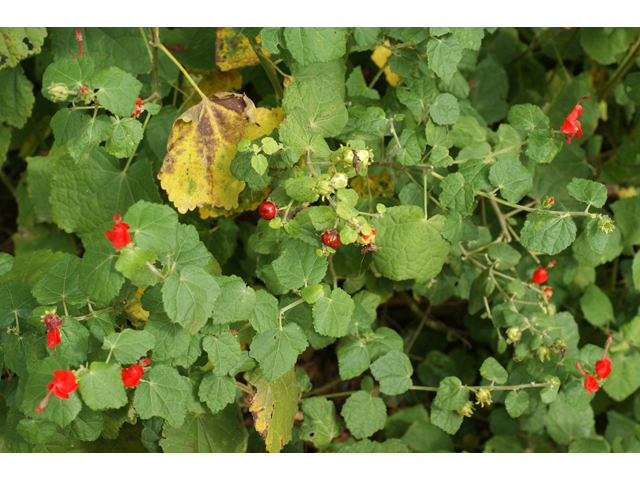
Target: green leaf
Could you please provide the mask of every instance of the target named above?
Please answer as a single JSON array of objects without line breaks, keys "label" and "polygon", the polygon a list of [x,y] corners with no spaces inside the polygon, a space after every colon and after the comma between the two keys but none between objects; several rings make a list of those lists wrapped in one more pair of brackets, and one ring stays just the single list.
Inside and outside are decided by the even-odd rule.
[{"label": "green leaf", "polygon": [[492,382],[495,382],[499,384],[504,384],[508,379],[508,373],[496,359],[492,357],[490,357],[485,360],[480,368],[480,373],[482,377]]},{"label": "green leaf", "polygon": [[137,246],[122,249],[114,266],[114,268],[126,278],[130,280],[133,285],[142,288],[155,285],[159,281],[159,277],[154,274],[147,266],[147,262],[152,266],[158,258],[157,253],[144,250]]},{"label": "green leaf", "polygon": [[522,105],[515,105],[509,110],[508,117],[509,124],[518,130],[530,132],[537,130],[548,129],[549,125],[549,119],[539,107],[531,104],[524,104]]},{"label": "green leaf", "polygon": [[346,123],[348,118],[347,110],[335,84],[327,75],[320,74],[307,81],[294,81],[286,90],[282,104],[285,114],[289,114],[294,110],[299,110],[304,118],[303,127],[313,133],[326,137],[333,137],[339,134]]},{"label": "green leaf", "polygon": [[[95,241],[105,239],[104,232],[113,228],[113,213],[124,214],[137,200],[160,201],[152,175],[151,165],[143,160],[135,161],[124,174],[117,159],[106,154],[100,149],[94,149],[83,164],[79,164],[69,156],[63,156],[57,160],[54,169],[50,200],[54,220],[59,227],[70,233],[75,232],[86,245]],[[92,175],[86,175],[89,170]]]},{"label": "green leaf", "polygon": [[478,50],[480,49],[482,39],[484,38],[484,29],[480,27],[453,27],[448,29],[458,40],[461,48],[465,49]]},{"label": "green leaf", "polygon": [[300,439],[307,441],[312,441],[314,446],[319,449],[326,449],[334,438],[338,436],[342,430],[342,423],[336,416],[335,404],[331,401],[325,398],[314,397],[306,399],[302,402],[302,411],[304,415],[304,421],[300,428]]},{"label": "green leaf", "polygon": [[425,281],[435,277],[440,271],[449,252],[450,245],[441,236],[439,232],[444,225],[445,217],[438,215],[431,217],[428,221],[424,221],[424,211],[420,208],[413,205],[388,208],[383,217],[377,220],[375,225],[376,233],[376,245],[381,248],[373,253],[374,262],[378,272],[390,279],[397,281],[411,279]]},{"label": "green leaf", "polygon": [[615,315],[611,301],[607,295],[595,284],[591,284],[585,289],[584,293],[580,299],[580,305],[585,318],[589,323],[597,327],[601,327],[605,326],[611,322],[615,322]]},{"label": "green leaf", "polygon": [[569,446],[569,453],[611,453],[611,447],[605,439],[601,437],[595,437],[593,438],[583,438],[574,440]]},{"label": "green leaf", "polygon": [[187,413],[183,425],[179,428],[175,428],[165,423],[162,433],[164,437],[158,442],[165,453],[243,453],[247,448],[248,432],[243,423],[242,413],[238,404],[231,404],[215,415],[208,412],[204,414]]},{"label": "green leaf", "polygon": [[101,114],[94,118],[84,114],[80,118],[80,129],[73,132],[64,131],[65,137],[68,133],[70,137],[66,145],[70,156],[74,159],[76,163],[85,162],[96,148],[102,141],[107,140],[113,131],[113,125],[107,115]]},{"label": "green leaf", "polygon": [[256,298],[255,307],[251,313],[249,321],[258,334],[277,328],[279,324],[278,319],[279,311],[277,299],[265,290],[257,290],[255,296]]},{"label": "green leaf", "polygon": [[442,39],[431,38],[427,44],[427,53],[429,68],[433,71],[448,84],[450,80],[453,76],[457,69],[457,66],[462,57],[462,49],[459,42],[455,36],[449,36]]},{"label": "green leaf", "polygon": [[[73,317],[64,317],[64,322],[60,330],[61,343],[57,347],[55,354],[62,357],[66,358],[71,366],[78,366],[86,360],[89,347],[89,333],[88,329]],[[53,354],[53,350],[48,350]]]},{"label": "green leaf", "polygon": [[616,353],[611,355],[611,361],[612,371],[607,378],[607,380],[604,384],[603,388],[607,394],[617,402],[622,402],[634,393],[640,386],[640,353],[635,351],[631,353]]},{"label": "green leaf", "polygon": [[635,38],[635,31],[631,28],[612,28],[599,27],[595,28],[585,28],[581,31],[580,42],[586,53],[602,65],[608,65],[620,60],[615,57],[626,50],[629,45]]},{"label": "green leaf", "polygon": [[121,274],[116,271],[114,267],[118,257],[112,243],[108,239],[103,239],[92,243],[86,246],[85,252],[81,261],[80,270],[79,283],[80,289],[90,297],[95,302],[105,305],[110,303],[118,294],[125,280]]},{"label": "green leaf", "polygon": [[527,217],[524,226],[520,232],[522,244],[528,249],[537,252],[545,253],[549,255],[554,255],[564,250],[575,240],[577,228],[571,216],[549,215],[530,213]]},{"label": "green leaf", "polygon": [[131,113],[135,113],[135,103],[143,84],[134,77],[117,67],[113,66],[98,73],[92,80],[92,87],[97,90],[96,94],[97,98],[101,105],[111,112],[121,117],[129,117]]},{"label": "green leaf", "polygon": [[178,218],[177,214],[171,207],[167,206],[140,200],[129,208],[122,221],[130,226],[129,232],[134,243],[145,250],[154,251],[160,255],[177,250],[176,236],[167,235],[167,231],[176,231],[178,223]]},{"label": "green leaf", "polygon": [[442,205],[458,212],[464,216],[470,215],[476,206],[474,198],[475,198],[473,187],[470,183],[466,182],[464,176],[459,172],[448,174],[442,181],[440,185],[442,189],[439,199]]},{"label": "green leaf", "polygon": [[5,57],[0,64],[0,69],[8,67],[14,67],[22,60],[30,56],[40,53],[42,46],[47,35],[47,30],[43,27],[1,27],[2,39],[0,45],[0,58]]},{"label": "green leaf", "polygon": [[212,372],[207,372],[203,378],[199,388],[198,393],[200,400],[206,403],[212,413],[215,414],[223,410],[229,404],[235,401],[236,385],[235,380],[231,377],[226,375],[222,376],[215,374]]},{"label": "green leaf", "polygon": [[280,139],[288,150],[290,150],[294,156],[306,155],[308,150],[312,157],[324,160],[328,160],[332,152],[321,135],[311,132],[305,127],[306,117],[305,113],[299,109],[295,109],[292,113],[288,115],[280,125],[279,131]]},{"label": "green leaf", "polygon": [[593,205],[598,208],[603,207],[607,199],[607,190],[606,186],[600,183],[585,179],[573,178],[571,182],[567,186],[567,192],[576,199],[589,205]]},{"label": "green leaf", "polygon": [[371,354],[363,338],[359,337],[351,340],[343,344],[337,349],[337,354],[340,379],[345,380],[357,377],[366,371],[369,367]]},{"label": "green leaf", "polygon": [[92,362],[90,366],[89,371],[80,376],[79,381],[80,384],[79,391],[85,404],[94,410],[118,409],[127,403],[127,397],[122,379],[121,367],[116,364],[109,364],[98,362]]},{"label": "green leaf", "polygon": [[218,277],[218,283],[221,288],[220,294],[217,298],[213,312],[212,319],[213,323],[220,325],[248,320],[255,309],[256,303],[256,292],[250,287],[245,284],[243,280],[234,276],[229,277]]},{"label": "green leaf", "polygon": [[593,435],[595,426],[593,409],[589,404],[586,409],[579,410],[570,405],[562,391],[555,402],[550,405],[548,413],[544,418],[544,423],[549,434],[555,442],[565,445],[570,444],[573,440],[581,438],[587,438]]},{"label": "green leaf", "polygon": [[50,422],[38,419],[23,418],[19,422],[16,429],[17,434],[23,437],[28,442],[33,445],[46,444],[53,438],[57,431],[56,426]]},{"label": "green leaf", "polygon": [[189,387],[176,370],[164,365],[156,365],[142,377],[148,377],[141,380],[135,391],[133,405],[140,418],[147,419],[156,416],[165,418],[168,424],[176,428],[182,427],[185,417],[185,402],[189,391]]},{"label": "green leaf", "polygon": [[15,260],[13,256],[9,254],[4,252],[0,252],[0,276],[4,275],[9,272],[10,272],[14,264]]},{"label": "green leaf", "polygon": [[469,396],[469,390],[463,387],[460,378],[450,376],[445,378],[440,382],[438,391],[433,405],[439,408],[450,410],[459,410],[463,408],[468,400]]},{"label": "green leaf", "polygon": [[29,286],[22,283],[11,280],[0,284],[0,326],[4,331],[8,327],[12,327],[19,323],[20,320],[26,320],[33,309],[38,306],[36,300],[32,297]]},{"label": "green leaf", "polygon": [[68,363],[66,359],[59,357],[49,357],[42,360],[29,370],[28,378],[24,387],[24,395],[21,405],[21,410],[28,416],[36,419],[49,421],[62,428],[68,425],[75,418],[82,408],[82,403],[79,398],[77,391],[71,392],[68,399],[62,399],[52,394],[47,404],[40,414],[36,413],[36,409],[49,392],[47,385],[54,380],[53,370],[68,370]]},{"label": "green leaf", "polygon": [[512,418],[516,418],[522,415],[526,410],[529,406],[529,397],[528,393],[524,390],[517,391],[510,391],[505,400],[505,404],[507,411]]},{"label": "green leaf", "polygon": [[162,289],[164,305],[169,318],[186,328],[193,335],[203,327],[213,311],[215,301],[220,293],[220,288],[216,279],[202,268],[191,265],[187,265],[176,274],[170,276],[166,279]]},{"label": "green leaf", "polygon": [[501,159],[491,166],[489,177],[494,187],[500,188],[501,195],[508,201],[513,203],[517,203],[533,188],[533,179],[531,174],[521,163],[517,158]]},{"label": "green leaf", "polygon": [[497,260],[495,267],[499,270],[509,270],[518,264],[522,256],[517,250],[508,244],[502,242],[489,246],[488,251],[489,255],[492,259]]},{"label": "green leaf", "polygon": [[287,194],[293,199],[302,202],[314,202],[318,200],[319,196],[316,187],[316,182],[313,178],[306,176],[295,178],[290,178],[285,181],[284,184]]},{"label": "green leaf", "polygon": [[269,166],[269,162],[264,155],[258,154],[260,155],[253,155],[251,158],[251,164],[252,168],[257,174],[261,176],[265,174]]},{"label": "green leaf", "polygon": [[114,333],[105,338],[102,349],[112,351],[115,357],[120,363],[128,365],[135,363],[141,358],[146,356],[147,352],[155,345],[155,338],[152,334],[145,330],[138,330],[126,329],[119,333]]},{"label": "green leaf", "polygon": [[31,114],[35,99],[33,92],[33,84],[27,79],[20,65],[15,67],[0,69],[0,124],[4,123],[21,129],[26,123],[27,119]]},{"label": "green leaf", "polygon": [[323,298],[325,295],[324,289],[322,285],[313,285],[302,289],[300,293],[302,298],[308,303],[312,304],[316,303],[319,299]]},{"label": "green leaf", "polygon": [[349,324],[355,305],[349,294],[340,288],[336,288],[332,292],[330,297],[322,297],[313,306],[314,325],[315,329],[319,334],[334,337],[341,337],[346,335]]},{"label": "green leaf", "polygon": [[283,327],[276,328],[257,335],[253,338],[250,349],[250,356],[257,360],[268,382],[272,382],[276,380],[293,368],[298,356],[307,348],[308,344],[306,337],[298,325],[291,323]]},{"label": "green leaf", "polygon": [[446,222],[440,233],[441,233],[442,237],[453,244],[458,243],[463,240],[468,241],[477,239],[478,235],[477,227],[473,224],[470,217],[462,217],[459,213],[454,210],[449,210],[446,215]]},{"label": "green leaf", "polygon": [[78,286],[80,274],[80,266],[81,262],[79,258],[72,255],[66,255],[60,258],[38,282],[33,288],[32,293],[41,305],[49,305],[65,303],[74,305],[84,303],[88,296],[80,290]]},{"label": "green leaf", "polygon": [[325,62],[343,57],[346,52],[346,28],[293,27],[286,27],[284,30],[284,36],[287,47],[293,57],[302,67],[314,63],[321,62]]},{"label": "green leaf", "polygon": [[328,266],[328,262],[325,257],[318,257],[314,247],[303,241],[296,239],[291,239],[286,243],[282,252],[278,258],[272,264],[275,273],[283,288],[287,290],[294,289],[300,289],[304,286],[313,285],[319,283],[324,277]]},{"label": "green leaf", "polygon": [[378,91],[373,88],[369,89],[365,81],[362,71],[361,66],[356,66],[352,71],[345,85],[347,89],[349,96],[352,97],[362,96],[374,100],[379,100],[380,98]]},{"label": "green leaf", "polygon": [[376,360],[371,366],[371,371],[375,379],[380,382],[380,391],[387,395],[398,395],[407,391],[413,384],[411,377],[413,374],[413,368],[409,359],[405,354],[393,350]]},{"label": "green leaf", "polygon": [[469,116],[461,116],[458,122],[451,128],[450,141],[457,147],[462,148],[475,143],[484,142],[487,138],[486,129],[479,125],[478,121],[475,117]]},{"label": "green leaf", "polygon": [[135,152],[138,145],[142,139],[144,134],[142,125],[136,118],[130,118],[118,119],[110,117],[114,127],[112,133],[105,145],[105,149],[109,154],[113,155],[117,158],[125,158],[130,156]]},{"label": "green leaf", "polygon": [[399,137],[400,143],[400,147],[397,154],[397,159],[402,165],[411,166],[420,162],[425,148],[425,140],[421,132],[410,129],[404,129]]},{"label": "green leaf", "polygon": [[540,129],[537,129],[531,132],[528,138],[528,142],[526,150],[526,155],[537,163],[550,163],[560,151],[563,146],[563,141],[553,137],[549,129],[544,128]]},{"label": "green leaf", "polygon": [[171,264],[175,264],[178,270],[187,265],[191,265],[206,268],[213,257],[206,248],[203,242],[201,241],[195,226],[178,223],[177,228],[177,249],[171,253]]},{"label": "green leaf", "polygon": [[382,399],[366,391],[361,390],[350,396],[342,407],[341,414],[345,421],[347,427],[355,438],[362,439],[370,436],[377,431],[384,427],[387,417],[386,407]]},{"label": "green leaf", "polygon": [[427,77],[420,77],[418,78],[409,78],[405,80],[406,85],[397,87],[396,92],[398,99],[401,103],[409,108],[416,121],[422,119],[428,106],[432,104],[436,98],[437,92],[434,79]]},{"label": "green leaf", "polygon": [[610,205],[614,213],[614,219],[617,226],[619,226],[623,234],[625,243],[633,245],[640,245],[640,196],[633,197],[619,200]]},{"label": "green leaf", "polygon": [[249,382],[258,389],[248,410],[253,414],[256,431],[265,439],[266,448],[270,453],[279,452],[292,438],[292,432],[295,416],[298,410],[298,387],[293,367],[279,379],[270,383],[259,368],[249,376]]},{"label": "green leaf", "polygon": [[545,383],[555,383],[555,385],[551,387],[547,387],[543,388],[540,392],[542,402],[546,404],[553,403],[557,398],[558,393],[559,389],[561,383],[559,378],[554,376],[547,375],[544,378]]},{"label": "green leaf", "polygon": [[188,351],[192,338],[189,332],[177,323],[173,323],[165,314],[151,314],[148,320],[145,324],[144,330],[153,335],[155,339],[155,343],[152,349],[152,358],[154,362],[168,362],[179,359],[184,353]]},{"label": "green leaf", "polygon": [[437,96],[431,106],[429,112],[432,119],[436,124],[443,125],[453,125],[459,120],[460,112],[457,99],[453,95],[446,93]]},{"label": "green leaf", "polygon": [[[78,440],[86,442],[91,442],[97,440],[100,436],[104,426],[104,416],[102,413],[92,410],[86,406],[84,406],[78,415],[68,426],[63,429],[63,433],[66,438],[74,440]],[[62,451],[69,451],[66,449]]]},{"label": "green leaf", "polygon": [[88,55],[77,56],[75,59],[70,58],[51,63],[46,69],[43,75],[42,84],[42,93],[45,98],[51,100],[51,96],[48,89],[52,84],[63,84],[67,86],[69,90],[78,92],[79,95],[81,87],[88,85],[93,76],[95,65],[92,57]]},{"label": "green leaf", "polygon": [[203,343],[203,348],[208,354],[210,363],[215,367],[215,375],[222,376],[228,375],[229,371],[237,364],[241,357],[241,351],[239,341],[231,332],[226,331],[221,334],[213,336],[209,335],[204,338]]}]

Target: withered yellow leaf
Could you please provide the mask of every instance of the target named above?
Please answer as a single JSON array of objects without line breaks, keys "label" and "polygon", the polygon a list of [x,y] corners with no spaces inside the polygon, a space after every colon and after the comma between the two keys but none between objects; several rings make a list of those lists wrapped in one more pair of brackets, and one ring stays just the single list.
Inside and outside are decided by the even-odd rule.
[{"label": "withered yellow leaf", "polygon": [[259,60],[247,38],[242,35],[237,33],[230,27],[225,27],[216,29],[216,65],[223,71],[248,66],[257,65]]},{"label": "withered yellow leaf", "polygon": [[256,369],[249,378],[250,383],[256,387],[257,391],[251,402],[249,410],[253,414],[256,431],[265,439],[267,450],[272,453],[279,452],[292,438],[292,430],[294,423],[294,418],[298,410],[298,388],[293,368],[277,380],[271,383],[267,382],[260,369]]},{"label": "withered yellow leaf", "polygon": [[[391,50],[388,49],[382,46],[378,46],[373,52],[370,58],[371,58],[376,65],[380,68],[382,68],[392,54]],[[384,71],[385,75],[387,81],[390,85],[395,87],[402,78],[401,76],[391,71],[390,66],[387,65]],[[387,40],[384,44],[391,45]]]},{"label": "withered yellow leaf", "polygon": [[127,317],[135,327],[143,324],[148,320],[149,316],[149,312],[143,309],[142,304],[140,300],[145,290],[144,288],[138,288],[136,295],[127,303],[126,307]]},{"label": "withered yellow leaf", "polygon": [[[226,71],[217,70],[213,71],[198,72],[202,79],[198,82],[198,87],[204,92],[220,92],[239,91],[242,87],[242,75],[240,71],[236,69]],[[187,103],[187,107],[191,107],[199,103],[200,97],[196,95]],[[192,85],[183,77],[182,86],[183,91],[189,91]]]},{"label": "withered yellow leaf", "polygon": [[[350,185],[362,198],[368,196],[370,188],[372,198],[383,196],[391,197],[394,195],[394,191],[391,180],[385,170],[379,175],[373,174],[369,174],[365,177],[358,176],[351,180]],[[367,176],[369,181],[369,187],[367,186]]]}]

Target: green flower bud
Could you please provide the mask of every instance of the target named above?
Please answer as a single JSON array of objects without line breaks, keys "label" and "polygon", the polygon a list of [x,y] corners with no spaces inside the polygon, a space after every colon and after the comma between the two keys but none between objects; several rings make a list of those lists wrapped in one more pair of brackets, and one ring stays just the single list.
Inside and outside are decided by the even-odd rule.
[{"label": "green flower bud", "polygon": [[332,194],[335,190],[331,183],[331,179],[330,175],[326,174],[322,174],[317,177],[316,182],[316,188],[318,192],[321,196],[327,196]]},{"label": "green flower bud", "polygon": [[65,84],[61,83],[52,83],[47,90],[51,96],[51,100],[55,102],[59,101],[63,101],[67,99],[69,92],[68,88]]},{"label": "green flower bud", "polygon": [[542,344],[539,348],[538,346],[537,353],[539,358],[541,362],[544,362],[545,357],[548,359],[550,359],[549,353],[549,349],[546,344]]},{"label": "green flower bud", "polygon": [[346,174],[344,173],[337,173],[332,177],[331,181],[331,185],[336,189],[340,189],[345,188],[348,184],[348,178]]},{"label": "green flower bud", "polygon": [[508,328],[506,334],[507,332],[507,337],[513,342],[517,342],[521,339],[522,335],[522,332],[519,327],[518,327],[514,325]]},{"label": "green flower bud", "polygon": [[550,349],[551,349],[552,352],[556,353],[560,353],[564,357],[568,349],[568,347],[565,340],[561,338],[556,338]]},{"label": "green flower bud", "polygon": [[473,402],[469,400],[462,409],[458,410],[457,412],[461,417],[463,416],[470,417],[473,415],[474,409]]},{"label": "green flower bud", "polygon": [[363,150],[359,150],[356,152],[359,159],[365,166],[368,164],[370,158],[370,154],[369,150],[365,149],[361,149]]},{"label": "green flower bud", "polygon": [[480,404],[482,408],[486,403],[487,405],[492,403],[492,399],[491,392],[489,389],[481,388],[476,393],[476,404]]},{"label": "green flower bud", "polygon": [[354,153],[351,149],[347,149],[343,154],[342,158],[344,163],[347,165],[351,165],[353,161],[354,157]]},{"label": "green flower bud", "polygon": [[598,223],[598,227],[603,233],[608,234],[612,233],[615,230],[614,221],[607,217],[601,217]]}]

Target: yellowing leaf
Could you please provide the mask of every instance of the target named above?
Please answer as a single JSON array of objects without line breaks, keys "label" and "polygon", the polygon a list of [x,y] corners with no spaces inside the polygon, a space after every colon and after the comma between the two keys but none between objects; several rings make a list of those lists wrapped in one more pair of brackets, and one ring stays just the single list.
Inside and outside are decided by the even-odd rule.
[{"label": "yellowing leaf", "polygon": [[351,181],[350,185],[361,197],[368,196],[367,178],[368,176],[372,199],[373,198],[383,196],[390,197],[394,196],[394,192],[391,180],[385,170],[381,175],[370,174],[366,177],[358,176]]},{"label": "yellowing leaf", "polygon": [[629,198],[637,195],[637,192],[634,186],[631,186],[627,187],[620,187],[618,193],[619,198]]},{"label": "yellowing leaf", "polygon": [[[197,73],[202,77],[197,86],[206,94],[211,94],[221,92],[239,91],[242,87],[242,75],[240,71],[235,69],[224,72],[220,70],[201,72]],[[187,107],[191,107],[199,103],[199,98],[196,94],[187,104]],[[191,86],[183,77],[182,86],[183,91],[190,91]]]},{"label": "yellowing leaf", "polygon": [[275,108],[271,110],[264,108],[256,108],[256,123],[254,124],[247,125],[245,129],[245,134],[244,138],[248,139],[252,141],[264,135],[268,135],[272,132],[274,128],[279,128],[279,124],[284,120],[284,113],[282,108]]},{"label": "yellowing leaf", "polygon": [[259,192],[254,192],[249,189],[245,189],[239,196],[239,205],[235,208],[231,210],[227,210],[223,208],[212,207],[211,205],[206,205],[203,207],[199,208],[199,214],[202,219],[219,217],[220,216],[229,216],[246,211],[252,211],[258,209],[259,205],[266,199],[271,191],[271,187],[268,187]]},{"label": "yellowing leaf", "polygon": [[[391,50],[388,49],[382,46],[378,46],[372,53],[371,58],[376,65],[380,68],[382,68],[392,54]],[[396,85],[402,78],[401,76],[395,73],[391,72],[390,66],[387,66],[384,71],[385,75],[387,81],[390,85],[395,87]],[[390,44],[388,41],[384,43],[389,46]]]},{"label": "yellowing leaf", "polygon": [[277,380],[271,383],[267,382],[260,369],[256,369],[249,378],[250,383],[258,389],[251,403],[249,410],[253,416],[256,430],[265,440],[267,450],[272,453],[280,451],[292,438],[292,430],[295,416],[298,411],[298,388],[293,368]]},{"label": "yellowing leaf", "polygon": [[260,62],[249,42],[247,38],[242,35],[237,33],[230,27],[216,29],[216,63],[222,71],[227,71],[235,68],[256,65]]},{"label": "yellowing leaf", "polygon": [[142,303],[140,300],[145,290],[144,288],[138,288],[136,295],[127,303],[126,308],[128,318],[134,326],[140,325],[147,321],[149,317],[149,312],[142,308]]}]

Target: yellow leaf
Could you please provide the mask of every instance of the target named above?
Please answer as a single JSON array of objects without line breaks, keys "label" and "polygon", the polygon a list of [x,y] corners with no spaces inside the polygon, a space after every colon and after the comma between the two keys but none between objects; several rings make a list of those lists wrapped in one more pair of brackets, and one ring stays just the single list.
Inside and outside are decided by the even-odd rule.
[{"label": "yellow leaf", "polygon": [[260,369],[256,369],[249,378],[250,383],[256,387],[257,391],[251,402],[249,410],[253,416],[256,430],[265,440],[267,450],[272,453],[279,452],[292,438],[292,430],[295,416],[298,411],[298,388],[293,368],[277,380],[271,383],[267,382]]},{"label": "yellow leaf", "polygon": [[619,198],[629,198],[637,195],[637,193],[635,187],[631,186],[627,187],[620,187],[618,193]]},{"label": "yellow leaf", "polygon": [[236,145],[244,135],[245,121],[240,113],[218,104],[218,100],[203,99],[199,104],[190,108],[174,122],[167,146],[167,153],[158,176],[161,182],[161,186],[181,214],[207,204],[228,209],[235,208],[238,204],[237,197],[244,187],[244,182],[240,182],[231,174],[229,166],[236,152]]},{"label": "yellow leaf", "polygon": [[262,136],[270,134],[274,128],[279,128],[279,124],[284,120],[284,113],[282,108],[275,108],[271,110],[264,108],[256,108],[256,124],[246,125],[244,138],[248,139],[252,141]]},{"label": "yellow leaf", "polygon": [[[382,46],[378,46],[373,52],[370,58],[371,58],[376,65],[380,68],[382,68],[392,54],[391,50],[388,49]],[[384,71],[385,75],[387,81],[390,85],[395,87],[402,78],[401,76],[395,73],[391,72],[390,66],[387,66]],[[384,44],[391,45],[387,40]]]},{"label": "yellow leaf", "polygon": [[145,290],[144,288],[138,288],[136,295],[127,303],[126,307],[127,317],[135,327],[143,324],[148,320],[149,316],[149,312],[142,308],[142,304],[140,300]]},{"label": "yellow leaf", "polygon": [[[223,72],[219,70],[202,72],[197,73],[202,77],[197,86],[206,94],[211,94],[220,92],[239,91],[242,87],[242,75],[240,71],[236,69]],[[182,90],[187,92],[191,89],[191,85],[183,76],[182,86]],[[199,96],[197,95],[188,102],[186,107],[191,107],[199,103]]]},{"label": "yellow leaf", "polygon": [[239,194],[239,206],[231,210],[227,210],[223,208],[212,207],[211,205],[206,205],[203,207],[199,208],[199,214],[202,219],[219,217],[220,216],[230,216],[237,213],[256,210],[259,206],[268,196],[271,191],[270,186],[259,192],[254,192],[246,188]]},{"label": "yellow leaf", "polygon": [[257,65],[259,60],[247,38],[240,34],[238,34],[230,27],[225,27],[216,29],[216,63],[221,70],[224,71],[247,66]]},{"label": "yellow leaf", "polygon": [[[375,174],[370,174],[366,177],[357,176],[350,183],[351,187],[362,197],[367,197],[369,193],[369,189],[370,187],[372,198],[383,196],[390,197],[394,196],[394,190],[392,185],[392,181],[389,177],[386,171],[383,171],[379,176]],[[367,186],[367,177],[369,180],[369,188]]]}]

